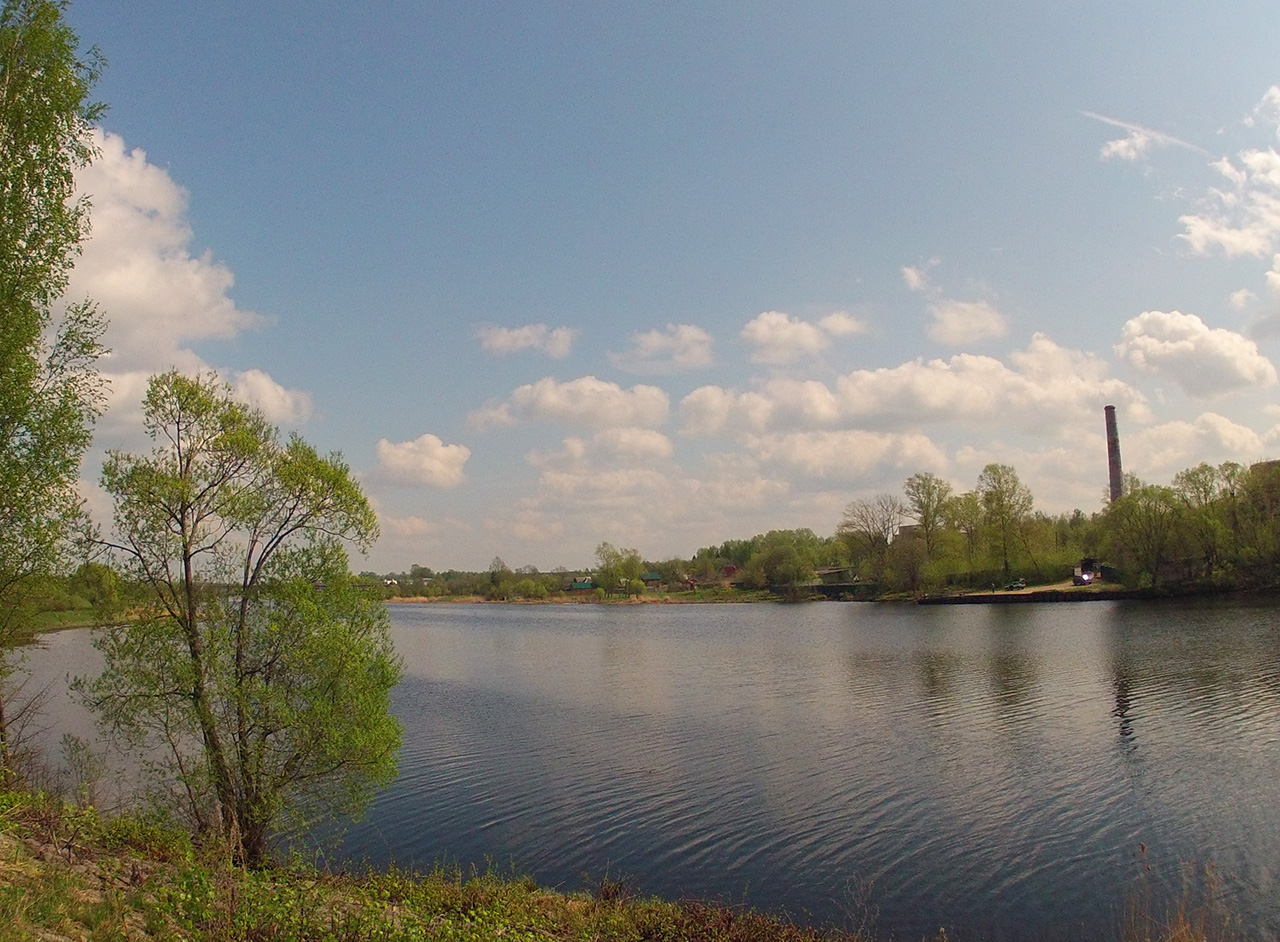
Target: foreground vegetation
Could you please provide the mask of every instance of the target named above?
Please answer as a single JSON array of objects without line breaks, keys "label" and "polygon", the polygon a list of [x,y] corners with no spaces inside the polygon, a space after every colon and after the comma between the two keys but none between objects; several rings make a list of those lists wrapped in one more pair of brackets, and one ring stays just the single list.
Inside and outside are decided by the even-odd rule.
[{"label": "foreground vegetation", "polygon": [[592,892],[567,894],[544,889],[529,879],[438,868],[421,875],[394,870],[360,875],[326,873],[300,865],[253,870],[231,866],[228,855],[194,848],[187,833],[145,816],[104,817],[91,808],[76,808],[48,796],[0,792],[0,940],[60,939],[151,940],[522,940],[807,940],[867,938],[844,931],[819,931],[739,907],[634,897],[623,883],[603,879]]},{"label": "foreground vegetation", "polygon": [[[861,942],[875,938],[868,913],[852,913],[853,927],[815,929],[742,907],[692,901],[673,902],[633,895],[623,882],[604,878],[589,892],[565,893],[547,889],[526,878],[439,868],[418,875],[396,870],[358,875],[329,873],[301,865],[253,870],[232,866],[230,854],[193,846],[189,833],[146,815],[104,816],[91,807],[77,807],[45,795],[0,791],[0,940],[164,940],[340,942],[419,940],[523,940],[619,940],[721,940],[725,942]],[[1212,904],[1175,906],[1161,918],[1152,918],[1149,900],[1136,897],[1121,936],[1127,942],[1185,942],[1239,938],[1228,915]]]}]

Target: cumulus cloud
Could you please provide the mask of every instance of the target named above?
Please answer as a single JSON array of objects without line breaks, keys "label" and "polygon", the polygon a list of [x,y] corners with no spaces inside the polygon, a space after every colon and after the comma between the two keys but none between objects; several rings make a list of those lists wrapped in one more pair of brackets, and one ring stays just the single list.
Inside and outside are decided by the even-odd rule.
[{"label": "cumulus cloud", "polygon": [[1123,404],[1143,415],[1147,406],[1140,392],[1110,376],[1106,362],[1091,354],[1062,347],[1038,332],[1025,350],[1012,353],[1007,364],[993,357],[961,354],[946,360],[912,360],[895,367],[853,371],[838,377],[833,387],[821,382],[773,379],[745,392],[707,385],[691,392],[680,403],[681,434],[692,436],[760,434],[770,430],[870,427],[884,429],[920,428],[932,424],[1014,427],[1039,435],[1060,432],[1099,412],[1105,403]]},{"label": "cumulus cloud", "polygon": [[376,445],[380,476],[391,483],[409,487],[431,486],[447,488],[457,486],[465,480],[464,467],[471,454],[470,448],[456,444],[447,445],[435,434],[424,434],[415,440],[397,443],[382,438]]},{"label": "cumulus cloud", "polygon": [[128,150],[120,135],[93,131],[101,157],[77,172],[77,188],[92,201],[92,230],[71,275],[68,298],[92,297],[110,321],[106,342],[113,352],[103,365],[110,372],[163,369],[175,363],[185,368],[197,361],[186,345],[203,339],[227,339],[266,323],[261,315],[239,308],[228,294],[235,280],[230,270],[208,252],[192,255],[193,233],[186,219],[188,194],[161,168],[149,163],[144,150]]},{"label": "cumulus cloud", "polygon": [[822,318],[817,322],[819,327],[834,337],[850,336],[864,333],[868,330],[866,323],[860,319],[844,311],[837,311]]},{"label": "cumulus cloud", "polygon": [[519,387],[505,400],[472,413],[471,420],[475,426],[510,425],[518,421],[548,421],[602,427],[656,427],[666,422],[669,410],[669,398],[662,389],[647,385],[636,385],[629,390],[589,375],[563,383],[550,377]]},{"label": "cumulus cloud", "polygon": [[669,438],[656,430],[645,428],[619,427],[602,430],[594,435],[594,443],[611,457],[622,460],[639,461],[652,461],[670,458],[674,451],[673,445]]},{"label": "cumulus cloud", "polygon": [[1190,395],[1204,397],[1253,386],[1271,386],[1277,383],[1276,370],[1269,360],[1261,354],[1253,341],[1237,333],[1219,328],[1210,328],[1197,316],[1174,312],[1147,311],[1126,323],[1116,352],[1139,370],[1170,377]]},{"label": "cumulus cloud", "polygon": [[1204,461],[1215,464],[1228,460],[1249,462],[1265,454],[1265,442],[1255,431],[1217,413],[1205,412],[1192,421],[1178,420],[1147,427],[1124,436],[1122,441],[1126,470],[1133,470],[1148,480],[1165,481],[1181,470]]},{"label": "cumulus cloud", "polygon": [[[202,340],[227,340],[267,324],[267,318],[238,306],[229,294],[235,281],[231,270],[207,252],[193,253],[194,234],[187,220],[188,194],[161,168],[150,163],[143,149],[129,149],[120,135],[94,129],[93,138],[101,156],[76,172],[77,192],[91,200],[91,229],[69,278],[68,299],[92,298],[109,321],[104,343],[111,351],[98,364],[110,384],[108,411],[98,430],[124,436],[141,428],[141,400],[151,375],[174,367],[188,373],[208,373],[212,368],[192,347]],[[226,373],[236,397],[260,407],[272,422],[296,425],[309,419],[313,408],[310,393],[283,387],[261,368]]]},{"label": "cumulus cloud", "polygon": [[1229,257],[1240,256],[1260,257],[1274,251],[1280,241],[1280,156],[1271,148],[1264,150],[1245,150],[1238,155],[1237,162],[1224,158],[1212,164],[1228,184],[1225,188],[1213,188],[1202,201],[1198,212],[1182,215],[1178,221],[1185,227],[1181,237],[1195,253],[1204,255],[1218,249]]},{"label": "cumulus cloud", "polygon": [[1003,336],[1008,330],[1005,317],[987,301],[966,302],[955,300],[942,300],[928,305],[933,321],[928,330],[929,337],[937,342],[953,346],[959,346],[993,337]]},{"label": "cumulus cloud", "polygon": [[742,329],[740,336],[755,349],[751,358],[753,362],[774,365],[789,364],[805,357],[817,356],[829,347],[833,336],[844,336],[865,331],[865,325],[858,319],[844,312],[836,312],[823,318],[817,324],[777,311],[767,311],[757,316]]},{"label": "cumulus cloud", "polygon": [[1208,154],[1203,149],[1169,134],[1088,111],[1080,111],[1082,115],[1126,131],[1125,136],[1105,143],[1101,149],[1100,155],[1104,159],[1117,159],[1129,161],[1137,161],[1147,155],[1153,148],[1172,146],[1203,154]]},{"label": "cumulus cloud", "polygon": [[779,463],[819,478],[856,478],[886,465],[899,469],[943,471],[947,463],[945,453],[924,434],[918,432],[896,433],[855,430],[799,432],[748,437],[746,443],[751,453],[764,463]]},{"label": "cumulus cloud", "polygon": [[668,324],[665,330],[656,329],[631,335],[631,349],[620,353],[610,352],[607,356],[615,366],[634,373],[665,373],[708,366],[712,363],[712,336],[697,326],[685,324]]},{"label": "cumulus cloud", "polygon": [[[1257,297],[1254,292],[1247,288],[1242,288],[1229,295],[1228,302],[1231,307],[1236,310],[1245,310]],[[1280,288],[1280,282],[1271,287],[1271,277],[1277,273],[1273,272],[1268,274],[1268,283],[1274,292]]]},{"label": "cumulus cloud", "polygon": [[1008,329],[1005,317],[988,301],[963,301],[945,297],[930,279],[930,270],[940,263],[936,258],[921,266],[904,266],[901,270],[905,284],[910,291],[925,294],[929,299],[927,309],[934,320],[928,329],[928,336],[936,342],[952,346],[961,346],[985,339],[1005,335]]},{"label": "cumulus cloud", "polygon": [[510,328],[488,325],[483,325],[477,329],[476,335],[485,351],[502,355],[529,350],[541,352],[554,359],[563,358],[569,354],[578,333],[574,328],[564,327],[551,328],[544,324],[539,323]]},{"label": "cumulus cloud", "polygon": [[232,385],[234,395],[239,399],[256,407],[273,423],[297,425],[304,422],[312,415],[312,396],[304,391],[285,388],[264,371],[255,368],[236,373]]},{"label": "cumulus cloud", "polygon": [[756,348],[752,356],[754,363],[783,364],[792,362],[804,356],[818,355],[830,345],[830,337],[816,325],[781,312],[769,311],[760,314],[746,325],[741,332],[741,337]]}]

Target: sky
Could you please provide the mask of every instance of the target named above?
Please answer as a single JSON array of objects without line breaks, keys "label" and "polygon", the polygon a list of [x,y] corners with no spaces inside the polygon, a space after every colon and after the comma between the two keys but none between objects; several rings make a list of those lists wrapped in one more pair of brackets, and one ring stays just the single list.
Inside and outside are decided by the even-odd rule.
[{"label": "sky", "polygon": [[849,501],[900,490],[907,476],[927,470],[968,491],[988,462],[1012,464],[1046,513],[1101,510],[1108,486],[1103,406],[1117,406],[1125,470],[1157,484],[1202,461],[1247,463],[1280,456],[1280,120],[1279,7],[1269,2],[782,2],[597,3],[388,0],[368,4],[74,0],[66,15],[84,45],[97,45],[108,63],[96,94],[110,106],[97,135],[102,155],[78,177],[92,204],[92,233],[74,270],[69,298],[92,297],[108,319],[110,402],[82,471],[90,508],[105,522],[111,510],[97,483],[104,449],[143,450],[140,403],[148,375],[171,368],[214,372],[281,427],[346,460],[378,512],[382,537],[355,569],[485,569],[496,555],[510,566],[588,567],[603,540],[658,560],[781,527],[833,533]]}]

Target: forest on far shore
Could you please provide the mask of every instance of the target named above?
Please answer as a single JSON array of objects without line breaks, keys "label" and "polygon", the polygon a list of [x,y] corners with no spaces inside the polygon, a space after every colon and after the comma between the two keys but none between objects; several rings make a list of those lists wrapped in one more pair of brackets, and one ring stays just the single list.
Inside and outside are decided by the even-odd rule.
[{"label": "forest on far shore", "polygon": [[484,572],[438,571],[416,564],[403,573],[361,573],[366,580],[381,582],[388,597],[480,597],[492,600],[542,600],[563,595],[633,596],[655,591],[701,595],[737,590],[766,590],[795,597],[819,581],[859,584],[863,595],[886,596],[987,589],[1019,578],[1038,585],[1068,580],[1082,558],[1099,559],[1120,584],[1132,588],[1184,586],[1259,588],[1280,583],[1280,461],[1250,466],[1227,461],[1217,467],[1204,463],[1177,473],[1169,485],[1149,484],[1127,474],[1122,496],[1091,515],[1080,510],[1052,516],[1036,510],[1034,496],[1011,465],[988,464],[972,490],[961,492],[931,472],[915,473],[904,482],[901,493],[883,493],[850,502],[831,535],[819,535],[810,529],[776,530],[700,548],[688,558],[646,559],[638,550],[599,543],[595,566],[589,570],[543,572],[530,565],[512,569],[498,556]]}]

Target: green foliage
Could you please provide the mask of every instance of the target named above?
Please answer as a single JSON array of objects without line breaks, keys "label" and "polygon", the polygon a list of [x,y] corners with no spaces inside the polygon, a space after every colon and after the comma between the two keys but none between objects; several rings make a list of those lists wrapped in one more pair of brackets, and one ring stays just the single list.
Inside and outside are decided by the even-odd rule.
[{"label": "green foliage", "polygon": [[[9,671],[3,653],[28,626],[29,603],[42,578],[58,565],[73,530],[83,521],[76,485],[80,462],[103,402],[102,384],[95,370],[104,323],[89,302],[70,304],[56,324],[54,307],[65,290],[70,269],[88,227],[87,203],[74,197],[74,172],[94,157],[88,131],[102,109],[88,99],[100,66],[95,52],[79,57],[77,36],[63,20],[64,4],[47,0],[5,0],[0,8],[0,680]],[[8,743],[4,710],[0,700],[0,776],[8,777]]]},{"label": "green foliage", "polygon": [[598,586],[608,592],[631,593],[633,584],[639,582],[641,593],[644,587],[640,577],[644,571],[644,564],[638,550],[627,548],[620,549],[607,542],[603,542],[597,546],[596,553],[598,565],[595,577]]},{"label": "green foliage", "polygon": [[399,679],[400,664],[389,639],[387,610],[351,577],[341,540],[367,544],[377,532],[373,512],[338,456],[322,457],[298,437],[283,444],[261,414],[235,401],[213,378],[189,378],[174,372],[152,378],[144,404],[146,429],[158,446],[148,455],[110,453],[103,472],[103,486],[115,501],[115,548],[149,596],[130,623],[104,630],[95,641],[105,657],[101,677],[79,683],[108,731],[140,747],[163,748],[170,758],[162,770],[182,807],[200,832],[219,832],[239,857],[252,866],[264,862],[271,833],[330,814],[359,812],[376,787],[393,776],[401,729],[389,711],[389,692]]}]

